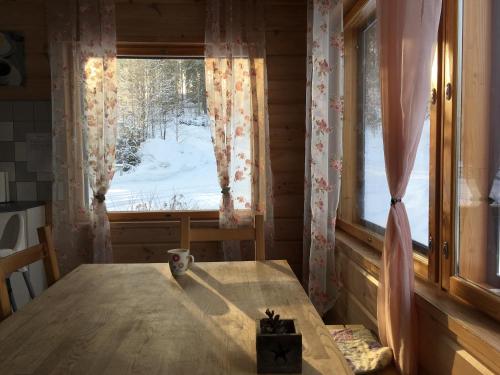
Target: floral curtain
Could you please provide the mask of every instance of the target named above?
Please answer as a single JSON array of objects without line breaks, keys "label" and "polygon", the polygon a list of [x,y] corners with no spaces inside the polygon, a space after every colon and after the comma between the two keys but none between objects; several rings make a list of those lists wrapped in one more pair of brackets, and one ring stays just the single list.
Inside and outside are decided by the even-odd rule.
[{"label": "floral curtain", "polygon": [[[272,184],[269,155],[267,101],[267,81],[265,59],[265,35],[261,0],[208,0],[207,5],[207,14],[205,40],[205,69],[208,113],[210,118],[218,174],[221,191],[220,222],[221,227],[231,228],[247,223],[255,213],[265,214],[266,222],[266,246],[268,253],[272,244],[273,221],[272,206]],[[241,259],[241,252],[237,243],[224,242],[224,255],[226,260]]]},{"label": "floral curtain", "polygon": [[334,259],[336,213],[339,200],[342,163],[343,92],[343,80],[344,76],[343,63],[344,52],[343,35],[343,8],[341,0],[331,1],[309,0],[308,5],[308,43],[306,117],[305,199],[304,216],[304,284],[308,285],[309,297],[321,315],[333,306],[337,296],[339,286]]},{"label": "floral curtain", "polygon": [[441,0],[377,0],[378,38],[384,149],[386,171],[391,198],[390,209],[386,229],[378,292],[377,314],[379,333],[382,342],[392,348],[398,367],[403,374],[417,374],[416,351],[416,315],[414,297],[414,283],[413,260],[411,232],[403,199],[414,162],[423,127],[430,90],[430,81],[434,44],[437,37],[441,8]]},{"label": "floral curtain", "polygon": [[[109,225],[106,212],[105,195],[112,179],[115,150],[117,108],[116,63],[116,42],[114,8],[114,0],[55,0],[48,3],[49,34],[53,116],[53,164],[54,178],[53,213],[54,239],[59,252],[61,267],[65,273],[83,262],[111,262],[112,258]],[[91,205],[89,197],[92,193]]]}]

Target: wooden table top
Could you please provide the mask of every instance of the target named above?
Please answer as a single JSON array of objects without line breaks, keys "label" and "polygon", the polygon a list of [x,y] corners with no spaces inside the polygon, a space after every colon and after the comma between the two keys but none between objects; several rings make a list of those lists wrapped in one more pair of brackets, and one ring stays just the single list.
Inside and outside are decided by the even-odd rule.
[{"label": "wooden table top", "polygon": [[66,374],[251,374],[256,374],[255,319],[262,318],[267,307],[275,310],[285,318],[297,318],[303,337],[303,374],[348,374],[352,373],[333,341],[328,331],[285,260],[261,262],[216,262],[198,263],[185,275],[174,279],[167,264],[130,264],[82,265],[66,276],[21,310],[0,323],[0,375],[17,373]]}]

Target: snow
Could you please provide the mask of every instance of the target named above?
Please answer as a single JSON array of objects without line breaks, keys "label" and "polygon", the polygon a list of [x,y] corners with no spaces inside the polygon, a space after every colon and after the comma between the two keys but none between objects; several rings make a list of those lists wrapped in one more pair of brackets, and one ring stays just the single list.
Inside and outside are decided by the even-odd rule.
[{"label": "snow", "polygon": [[[391,199],[386,178],[381,126],[374,130],[370,129],[365,132],[365,152],[364,209],[364,219],[385,228]],[[429,187],[430,121],[426,119],[414,166],[403,201],[406,207],[413,239],[422,244],[426,245],[428,241],[429,197]]]},{"label": "snow", "polygon": [[117,170],[111,184],[107,197],[107,207],[109,211],[125,211],[175,209],[218,209],[221,195],[217,176],[215,159],[209,126],[201,126],[202,120],[194,118],[188,125],[179,125],[179,142],[177,142],[174,123],[168,127],[165,139],[155,138],[146,140],[141,146],[139,152],[141,163],[127,172]]},{"label": "snow", "polygon": [[[109,211],[136,211],[181,209],[214,210],[219,208],[221,194],[217,177],[216,166],[210,129],[206,122],[206,117],[189,117],[179,125],[179,143],[176,139],[175,124],[169,124],[165,139],[155,138],[146,140],[141,146],[138,153],[141,160],[140,164],[126,172],[117,170],[107,196],[107,206]],[[385,171],[381,127],[374,130],[368,128],[365,134],[365,158],[364,205],[363,218],[382,227],[386,226],[390,200]],[[428,234],[429,170],[429,157],[430,123],[426,120],[414,167],[404,199],[409,218],[413,239],[423,244],[427,243]]]}]

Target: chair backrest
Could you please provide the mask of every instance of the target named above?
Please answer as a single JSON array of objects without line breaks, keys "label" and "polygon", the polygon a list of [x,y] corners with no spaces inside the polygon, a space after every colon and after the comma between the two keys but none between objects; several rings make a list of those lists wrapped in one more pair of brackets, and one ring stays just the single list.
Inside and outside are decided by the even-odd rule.
[{"label": "chair backrest", "polygon": [[24,250],[18,251],[11,255],[0,259],[0,321],[11,315],[11,306],[6,282],[6,278],[12,273],[21,268],[29,265],[39,260],[43,260],[46,274],[47,282],[49,286],[56,282],[60,278],[60,274],[52,237],[50,226],[45,226],[38,229],[38,233],[40,244],[28,248]]},{"label": "chair backrest", "polygon": [[264,233],[264,219],[263,215],[255,215],[253,225],[249,227],[235,228],[228,229],[226,228],[191,228],[191,221],[189,216],[183,216],[181,219],[181,248],[190,248],[191,242],[209,242],[231,240],[250,240],[255,242],[255,259],[261,261],[266,259]]}]

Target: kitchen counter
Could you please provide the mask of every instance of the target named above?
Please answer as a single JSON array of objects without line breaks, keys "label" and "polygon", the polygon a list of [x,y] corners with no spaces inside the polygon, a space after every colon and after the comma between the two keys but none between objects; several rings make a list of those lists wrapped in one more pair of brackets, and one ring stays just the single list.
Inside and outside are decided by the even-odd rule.
[{"label": "kitchen counter", "polygon": [[45,205],[45,202],[41,201],[21,201],[17,202],[14,202],[0,203],[0,213],[10,212],[23,211],[32,208]]}]

